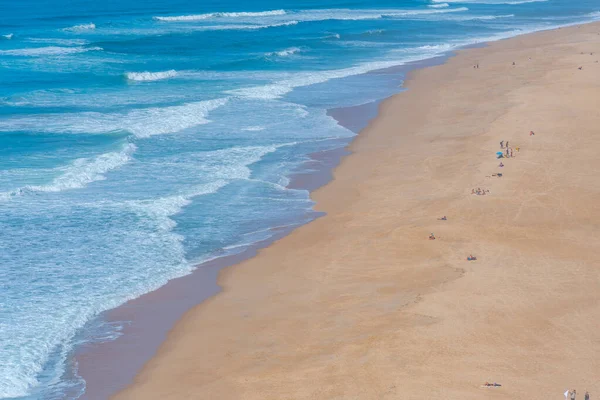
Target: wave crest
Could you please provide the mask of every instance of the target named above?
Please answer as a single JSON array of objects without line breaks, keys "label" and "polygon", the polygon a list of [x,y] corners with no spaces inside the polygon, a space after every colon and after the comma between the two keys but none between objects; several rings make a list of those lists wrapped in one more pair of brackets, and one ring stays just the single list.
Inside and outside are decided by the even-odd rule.
[{"label": "wave crest", "polygon": [[266,56],[272,57],[275,56],[284,57],[299,53],[303,50],[297,47],[293,47],[279,51],[266,53]]},{"label": "wave crest", "polygon": [[125,75],[128,80],[135,81],[155,81],[167,79],[172,78],[178,75],[177,71],[173,70],[167,70],[169,71],[151,72],[146,71],[144,72],[127,72]]},{"label": "wave crest", "polygon": [[92,182],[106,179],[104,174],[110,171],[118,168],[129,162],[132,158],[133,154],[137,148],[133,143],[127,143],[120,151],[102,154],[94,158],[83,158],[77,159],[67,166],[56,168],[60,173],[52,182],[46,185],[30,185],[8,192],[0,194],[0,198],[8,199],[17,196],[21,196],[33,192],[59,192],[67,190],[83,188]]},{"label": "wave crest", "polygon": [[156,21],[171,22],[177,22],[196,21],[217,18],[237,18],[252,17],[275,16],[286,15],[286,10],[271,10],[273,11],[253,12],[218,12],[192,15],[172,16],[159,16],[153,17]]},{"label": "wave crest", "polygon": [[8,50],[0,50],[0,55],[23,56],[35,57],[46,56],[56,56],[73,54],[82,53],[90,51],[100,51],[104,50],[100,47],[69,47],[49,46],[47,47],[31,48],[27,48]]},{"label": "wave crest", "polygon": [[34,116],[21,116],[0,120],[0,131],[19,131],[30,130],[38,132],[59,133],[73,133],[104,134],[113,132],[126,131],[140,138],[146,138],[151,136],[178,132],[192,127],[209,123],[207,117],[210,112],[226,104],[228,100],[227,98],[217,99],[195,102],[174,106],[145,108],[132,110],[127,113],[109,113],[87,112],[64,114],[46,114]]},{"label": "wave crest", "polygon": [[89,23],[87,24],[83,24],[75,25],[71,27],[64,28],[63,31],[70,32],[78,32],[94,30],[96,29],[96,25],[93,23]]}]

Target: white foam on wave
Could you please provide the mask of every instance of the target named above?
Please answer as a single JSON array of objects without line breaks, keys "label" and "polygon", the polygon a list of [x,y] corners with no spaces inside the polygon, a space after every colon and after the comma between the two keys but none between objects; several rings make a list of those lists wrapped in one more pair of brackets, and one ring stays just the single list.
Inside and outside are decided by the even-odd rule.
[{"label": "white foam on wave", "polygon": [[391,19],[398,18],[404,18],[414,16],[440,14],[469,11],[467,7],[456,7],[458,8],[438,9],[432,8],[424,9],[415,9],[411,10],[405,9],[336,9],[306,10],[289,15],[300,22],[310,22],[332,20],[352,21],[369,20],[375,20],[385,18]]},{"label": "white foam on wave", "polygon": [[49,47],[30,48],[26,48],[7,50],[0,50],[0,55],[21,56],[33,57],[52,56],[59,56],[75,54],[87,52],[92,51],[100,51],[104,50],[100,47],[70,47],[48,46]]},{"label": "white foam on wave", "polygon": [[271,56],[276,56],[283,57],[290,56],[301,52],[303,50],[297,47],[292,47],[279,51],[266,53],[266,56],[273,57]]},{"label": "white foam on wave", "polygon": [[94,30],[96,29],[96,25],[93,23],[89,23],[85,24],[82,24],[76,25],[69,27],[63,29],[63,31],[70,32],[82,32]]},{"label": "white foam on wave", "polygon": [[7,34],[1,35],[3,38],[8,40],[12,39],[14,35],[13,33],[11,33]]},{"label": "white foam on wave", "polygon": [[177,224],[171,217],[181,212],[183,208],[191,203],[194,197],[215,193],[220,189],[233,181],[243,179],[249,179],[252,173],[250,166],[259,161],[267,154],[274,152],[280,147],[291,144],[282,145],[235,147],[211,151],[187,154],[171,161],[176,165],[195,166],[197,173],[209,174],[213,181],[206,184],[193,186],[177,194],[156,199],[127,201],[125,205],[127,207],[150,216],[162,231],[171,231]]},{"label": "white foam on wave", "polygon": [[38,43],[49,43],[56,44],[62,46],[83,46],[89,43],[86,39],[75,39],[53,38],[27,38],[27,42]]},{"label": "white foam on wave", "polygon": [[426,16],[430,15],[439,14],[455,13],[464,12],[470,10],[466,7],[459,7],[457,8],[434,8],[421,10],[399,11],[390,12],[382,14],[382,17],[393,18],[398,18],[418,16]]},{"label": "white foam on wave", "polygon": [[77,159],[67,166],[56,168],[54,172],[59,175],[46,185],[30,185],[8,192],[0,193],[0,199],[8,199],[34,192],[58,192],[86,187],[90,183],[97,181],[104,180],[107,172],[117,169],[131,161],[132,156],[137,147],[132,143],[128,143],[122,147],[120,151],[105,153],[93,158],[81,158]]},{"label": "white foam on wave", "polygon": [[390,43],[383,42],[365,41],[355,41],[347,40],[349,41],[344,41],[336,42],[337,45],[345,47],[357,47],[368,48],[383,47],[390,46]]},{"label": "white foam on wave", "polygon": [[449,4],[447,3],[440,3],[436,4],[431,4],[427,6],[430,8],[445,8],[449,7]]},{"label": "white foam on wave", "polygon": [[151,136],[176,132],[211,122],[206,118],[209,112],[226,104],[228,99],[223,98],[189,103],[176,106],[137,109],[124,113],[114,113],[110,114],[94,112],[86,112],[66,114],[52,114],[29,116],[22,116],[0,120],[0,131],[26,131],[56,133],[84,133],[99,134],[123,131],[129,132],[139,138],[146,138]]},{"label": "white foam on wave", "polygon": [[[173,230],[177,224],[171,217],[181,212],[183,208],[191,203],[193,198],[209,194],[215,193],[221,188],[230,183],[226,180],[216,180],[207,184],[199,185],[184,191],[179,194],[154,199],[142,200],[133,200],[125,202],[124,206],[139,214],[147,216],[151,218],[151,223],[157,227],[161,232],[169,232]],[[180,235],[169,233],[174,236],[175,241],[182,243],[183,237]],[[180,253],[184,253],[183,248]]]},{"label": "white foam on wave", "polygon": [[476,16],[478,15],[468,16],[463,16],[455,17],[451,18],[451,20],[456,21],[473,21],[482,20],[480,21],[493,20],[507,18],[511,18],[515,16],[514,14],[508,14],[504,15],[484,15]]},{"label": "white foam on wave", "polygon": [[144,72],[127,72],[125,75],[128,80],[135,81],[154,81],[167,79],[172,78],[178,75],[177,71],[173,70],[167,70],[169,71],[151,72],[146,71]]},{"label": "white foam on wave", "polygon": [[[501,4],[516,5],[529,3],[540,2],[545,2],[549,0],[522,0],[520,1],[508,1],[500,3]],[[493,4],[498,4],[496,3],[495,3]]]},{"label": "white foam on wave", "polygon": [[286,10],[271,10],[273,11],[251,12],[218,12],[202,14],[193,15],[171,16],[157,16],[153,18],[156,20],[166,22],[181,22],[198,21],[216,18],[243,18],[254,17],[277,16],[286,15]]},{"label": "white foam on wave", "polygon": [[245,131],[254,132],[258,131],[262,131],[266,129],[264,126],[248,126],[250,127],[243,128],[240,130]]},{"label": "white foam on wave", "polygon": [[194,28],[194,30],[255,30],[296,25],[300,22],[292,19],[292,21],[271,24],[259,25],[255,25],[247,24],[243,25],[239,24],[223,25],[211,25],[199,27]]}]

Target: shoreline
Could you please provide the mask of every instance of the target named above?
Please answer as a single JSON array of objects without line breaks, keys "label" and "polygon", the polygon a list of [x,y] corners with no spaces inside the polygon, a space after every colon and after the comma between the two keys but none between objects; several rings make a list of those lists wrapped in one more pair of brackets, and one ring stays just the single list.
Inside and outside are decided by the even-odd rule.
[{"label": "shoreline", "polygon": [[[269,244],[264,243],[253,248],[250,252],[252,254],[238,258],[235,255],[232,261],[228,263],[223,263],[223,266],[213,268],[212,266],[208,267],[211,278],[215,277],[219,274],[219,281],[226,280],[235,273],[233,271],[237,269],[240,262],[243,266],[248,263],[248,259],[256,253],[260,255],[252,259],[255,260],[261,257],[263,252],[268,251],[270,248],[278,245],[278,243],[272,244],[275,242],[277,242],[284,237],[291,231],[295,228],[291,228],[286,232],[276,236],[273,240],[268,240]],[[188,314],[195,311],[197,308],[202,307],[207,304],[212,304],[216,298],[210,297],[219,292],[218,290],[204,298],[209,300],[200,305],[196,305],[199,303],[190,302],[186,309],[191,309],[191,311],[187,312],[185,317],[181,320],[178,318],[174,318],[173,323],[178,320],[177,325],[181,325],[185,322],[181,322],[187,318],[188,318]],[[354,150],[357,146],[361,145],[356,143],[364,140],[368,140],[362,137],[365,133],[366,130],[368,134],[373,128],[372,125],[376,125],[376,121],[372,121],[366,129],[359,136],[352,138],[354,139],[350,145],[350,149]],[[447,279],[443,280],[443,282],[450,282],[463,275],[461,271],[455,271],[448,274],[445,273]],[[388,108],[388,102],[392,102],[398,95],[395,95],[390,98],[383,101],[381,105],[378,108],[381,110]],[[193,288],[191,276],[195,275],[197,273],[195,272],[190,275],[185,276],[176,280],[189,280],[188,284],[190,289]],[[326,211],[328,206],[323,206],[319,200],[317,200],[317,204],[315,208],[317,210],[316,212]],[[325,188],[317,189],[317,187],[309,189],[311,192],[315,189],[314,193],[317,199],[321,194],[323,190],[327,188],[328,184]],[[323,176],[328,173],[329,169],[325,168],[324,173],[322,170],[319,178],[323,180],[323,185],[327,181],[331,181],[331,179],[329,178],[324,179]],[[160,296],[156,296],[156,301],[154,305],[163,304],[164,299],[160,299]],[[410,83],[411,79],[407,76],[404,83],[402,90]],[[219,273],[220,270],[226,266],[225,264],[230,265],[234,265],[236,268],[229,268]],[[548,32],[553,32],[551,31],[544,31],[524,35],[526,36],[533,35],[537,35],[541,33]],[[518,40],[521,36],[515,38],[503,39],[502,41]],[[301,185],[306,185],[310,179],[301,181],[303,181]],[[166,287],[164,286],[156,291],[150,293],[155,293],[162,290]],[[459,50],[458,53],[461,54],[465,54],[463,50]],[[197,282],[206,282],[201,279],[196,279]],[[134,341],[135,334],[133,335],[129,335]],[[299,230],[303,229],[306,225],[302,225]],[[334,157],[342,157],[339,153]],[[118,310],[121,308],[125,309],[127,307],[123,306],[116,310]],[[89,395],[86,390],[85,398]],[[346,107],[346,109],[351,109],[355,107]],[[578,27],[584,25],[577,25],[574,29]],[[335,166],[335,162],[329,166]],[[173,333],[169,334],[169,338],[173,335]],[[491,44],[497,43],[499,42],[491,42]],[[260,250],[259,249],[263,248],[266,247],[266,249]],[[411,77],[413,74],[411,71],[410,73]],[[162,354],[159,350],[159,356]],[[150,361],[153,362],[155,357]],[[165,347],[164,343],[161,347]],[[144,368],[142,372],[148,368]],[[120,398],[119,394],[116,398]],[[153,299],[148,302],[153,302]],[[170,339],[167,339],[167,344],[168,342]],[[167,285],[171,284],[170,281]],[[107,344],[113,343],[112,341]],[[354,125],[354,122],[350,123]],[[320,188],[321,184],[318,185]],[[344,159],[343,164],[346,159]],[[134,302],[138,300],[137,298]],[[297,232],[298,230],[293,231]],[[148,295],[142,296],[144,297]],[[175,329],[177,330],[177,326]],[[447,59],[448,57],[444,58]],[[219,296],[215,297],[218,298]],[[312,192],[311,195],[312,198]]]},{"label": "shoreline", "polygon": [[[84,343],[75,350],[72,362],[77,365],[77,374],[86,380],[86,390],[79,398],[83,400],[90,398],[106,398],[117,393],[131,383],[144,364],[152,358],[173,327],[187,311],[221,292],[218,277],[220,271],[254,257],[263,249],[301,227],[325,214],[312,210],[306,223],[301,216],[289,226],[269,228],[276,233],[271,238],[254,243],[240,253],[216,258],[198,265],[192,273],[169,281],[163,286],[104,313],[100,317],[105,325],[126,322],[117,340]],[[332,181],[334,171],[344,157],[350,154],[348,148],[357,136],[337,140],[340,147],[309,154],[309,159],[289,176],[288,188],[307,190],[311,193]],[[358,135],[376,117],[381,103],[388,98],[384,98],[354,106],[327,109],[327,115],[333,118],[337,123]],[[455,55],[455,51],[450,51],[441,55],[379,70],[370,71],[365,74],[377,74],[386,73],[406,77],[411,71],[442,64]],[[484,47],[486,42],[465,47]],[[396,88],[396,94],[405,90],[403,85]]]},{"label": "shoreline", "polygon": [[[589,115],[598,74],[585,50],[598,51],[598,22],[526,35],[491,43],[489,48],[464,51],[443,66],[418,70],[404,82],[410,90],[382,103],[379,117],[349,146],[353,153],[336,168],[334,181],[313,193],[317,211],[328,211],[326,216],[300,228],[260,252],[258,256],[221,272],[219,280],[225,291],[187,312],[156,355],[137,376],[134,384],[113,398],[176,398],[193,393],[228,398],[374,398],[398,398],[400,386],[408,398],[431,396],[446,398],[480,398],[482,392],[500,398],[560,397],[566,386],[599,390],[590,371],[597,369],[593,316],[597,311],[598,275],[593,268],[597,247],[585,241],[593,203],[561,189],[571,176],[581,176],[580,163],[596,158],[584,148],[569,144],[570,159],[553,157],[576,125],[578,140],[596,144],[592,135],[594,115]],[[507,163],[503,180],[488,180],[486,176],[497,169],[493,156],[499,137],[523,146],[514,164]],[[400,113],[414,112],[402,129],[413,135],[393,135]],[[491,187],[489,200],[469,196],[471,185]],[[557,105],[552,99],[565,88],[575,88],[577,94]],[[539,139],[518,136],[531,126],[547,134]],[[504,385],[499,390],[480,387],[484,381],[500,381]],[[472,252],[480,258],[476,263],[465,263],[463,256]],[[436,216],[450,214],[453,222],[435,222]],[[427,233],[434,229],[440,241],[426,241]],[[497,208],[515,218],[498,220]],[[590,185],[592,199],[596,196],[596,184],[577,179]],[[560,188],[550,197],[543,185]],[[475,62],[483,64],[481,70],[470,69]],[[570,291],[576,287],[583,288],[583,294]],[[574,112],[579,119],[564,119]],[[560,231],[549,228],[560,222]]]}]

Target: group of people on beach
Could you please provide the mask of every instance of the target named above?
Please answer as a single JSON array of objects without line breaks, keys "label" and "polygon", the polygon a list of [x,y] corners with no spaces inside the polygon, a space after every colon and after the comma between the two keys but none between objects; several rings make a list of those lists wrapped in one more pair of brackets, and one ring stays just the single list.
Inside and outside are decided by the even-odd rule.
[{"label": "group of people on beach", "polygon": [[472,190],[471,194],[478,195],[485,195],[490,192],[489,190],[481,189],[482,188],[478,188],[476,189],[472,189]]},{"label": "group of people on beach", "polygon": [[[508,158],[513,157],[513,148],[509,146],[509,141],[503,142],[505,141],[501,141],[500,144],[501,149],[504,149],[505,151],[503,155],[499,155],[498,159],[499,158],[504,158],[502,157]],[[520,149],[519,147],[515,147],[515,148],[518,153]]]},{"label": "group of people on beach", "polygon": [[[565,398],[568,400],[576,400],[576,397],[577,393],[575,389],[571,390],[567,390],[564,394]],[[584,400],[590,400],[590,395],[587,389],[584,395]]]}]

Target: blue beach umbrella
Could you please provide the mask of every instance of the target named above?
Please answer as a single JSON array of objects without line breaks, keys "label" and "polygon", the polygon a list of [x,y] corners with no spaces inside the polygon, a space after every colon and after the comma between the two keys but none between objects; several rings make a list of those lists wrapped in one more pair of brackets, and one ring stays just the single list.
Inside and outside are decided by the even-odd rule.
[{"label": "blue beach umbrella", "polygon": [[503,152],[499,151],[497,152],[496,153],[497,156],[503,155]]}]

